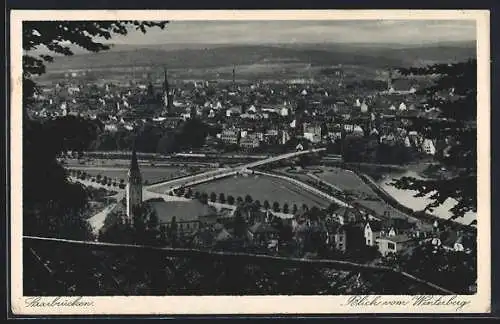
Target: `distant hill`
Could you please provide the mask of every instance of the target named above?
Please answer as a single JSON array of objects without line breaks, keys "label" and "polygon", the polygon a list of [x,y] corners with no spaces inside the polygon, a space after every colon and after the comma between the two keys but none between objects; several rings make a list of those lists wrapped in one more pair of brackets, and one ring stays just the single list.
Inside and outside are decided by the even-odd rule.
[{"label": "distant hill", "polygon": [[95,54],[81,54],[68,57],[57,57],[54,62],[47,67],[48,72],[78,69],[100,69],[116,67],[147,66],[166,66],[170,69],[178,69],[182,68],[193,69],[223,67],[221,66],[258,64],[266,62],[290,62],[311,64],[313,66],[327,66],[339,64],[363,66],[377,68],[393,67],[440,62],[460,61],[475,56],[475,46],[471,44],[432,45],[423,47],[399,47],[340,44],[301,44],[265,45],[211,45],[197,44],[188,48],[182,48],[181,44],[136,47],[129,45],[118,45],[112,50]]}]

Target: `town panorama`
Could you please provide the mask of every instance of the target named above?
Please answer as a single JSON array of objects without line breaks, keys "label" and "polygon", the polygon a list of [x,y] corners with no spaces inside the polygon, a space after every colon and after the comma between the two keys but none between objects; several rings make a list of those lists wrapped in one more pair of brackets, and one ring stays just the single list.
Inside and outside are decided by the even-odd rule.
[{"label": "town panorama", "polygon": [[[445,294],[475,294],[477,269],[475,186],[461,185],[463,192],[447,189],[475,173],[475,105],[468,114],[464,103],[476,91],[475,41],[403,43],[296,42],[207,44],[197,41],[163,45],[156,39],[150,44],[127,44],[96,52],[54,56],[44,72],[28,77],[37,89],[24,98],[24,160],[23,164],[24,234],[24,295],[81,296],[118,295],[276,295]],[[26,27],[28,41],[36,40],[46,29],[43,22]],[[161,33],[165,39],[175,32],[176,22],[170,22]],[[474,134],[474,141],[467,141],[467,134]]]}]

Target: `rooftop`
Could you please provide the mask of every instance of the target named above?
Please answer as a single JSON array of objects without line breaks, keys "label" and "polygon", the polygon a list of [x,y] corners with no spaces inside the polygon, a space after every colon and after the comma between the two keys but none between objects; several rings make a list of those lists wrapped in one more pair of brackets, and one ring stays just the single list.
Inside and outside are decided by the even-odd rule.
[{"label": "rooftop", "polygon": [[181,222],[196,221],[201,216],[207,216],[212,214],[216,212],[212,207],[203,204],[197,200],[192,200],[188,201],[171,201],[167,202],[163,201],[146,201],[156,211],[160,223],[170,223],[173,217],[175,216],[177,222]]}]

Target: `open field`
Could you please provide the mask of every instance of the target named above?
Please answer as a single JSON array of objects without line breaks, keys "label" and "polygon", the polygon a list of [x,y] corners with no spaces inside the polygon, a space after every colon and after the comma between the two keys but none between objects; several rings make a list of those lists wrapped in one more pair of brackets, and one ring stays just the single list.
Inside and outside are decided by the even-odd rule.
[{"label": "open field", "polygon": [[315,174],[315,175],[323,180],[336,186],[345,191],[350,192],[354,194],[369,195],[374,195],[374,193],[358,176],[353,173],[349,171],[338,168],[332,168],[321,168],[324,172]]},{"label": "open field", "polygon": [[275,170],[278,172],[285,175],[296,178],[304,182],[315,180],[312,178],[306,174],[310,173],[324,181],[329,183],[342,190],[360,196],[375,196],[374,192],[358,177],[353,173],[347,170],[344,170],[340,168],[320,166],[312,166],[299,171],[288,171],[289,168],[282,168]]},{"label": "open field", "polygon": [[[384,215],[385,212],[389,212],[392,217],[408,218],[405,214],[391,206],[378,197],[376,193],[354,173],[340,168],[321,167],[320,168],[324,172],[316,174],[319,178],[359,197],[355,201],[364,207],[369,209],[380,215]],[[367,197],[372,197],[377,199],[363,199]]]},{"label": "open field", "polygon": [[[168,167],[153,167],[142,166],[140,169],[144,184],[149,184],[161,181],[165,181],[174,178],[191,174],[188,168]],[[113,179],[122,179],[126,181],[127,178],[128,168],[110,167],[93,167],[82,166],[73,169],[75,169],[84,171],[93,176],[101,175],[109,177]]]},{"label": "open field", "polygon": [[204,183],[194,186],[193,191],[207,192],[209,195],[211,192],[220,193],[224,193],[226,196],[231,195],[236,198],[240,195],[243,199],[248,193],[254,200],[258,200],[262,203],[267,199],[271,205],[277,200],[282,208],[284,203],[288,203],[290,210],[295,203],[299,207],[304,203],[310,207],[315,206],[322,208],[329,206],[329,201],[312,193],[306,191],[287,181],[270,177],[249,175],[248,177],[243,176],[231,177],[211,182]]},{"label": "open field", "polygon": [[[350,171],[339,168],[319,166],[313,166],[303,170],[300,172],[287,172],[287,168],[282,168],[278,170],[279,172],[293,177],[305,182],[314,180],[306,174],[308,173],[312,173],[317,177],[358,198],[353,201],[371,210],[380,215],[384,215],[385,212],[389,212],[392,217],[399,217],[406,218],[405,214],[394,208],[380,199],[374,191],[360,179],[357,175]],[[321,170],[323,172],[317,172]]]}]

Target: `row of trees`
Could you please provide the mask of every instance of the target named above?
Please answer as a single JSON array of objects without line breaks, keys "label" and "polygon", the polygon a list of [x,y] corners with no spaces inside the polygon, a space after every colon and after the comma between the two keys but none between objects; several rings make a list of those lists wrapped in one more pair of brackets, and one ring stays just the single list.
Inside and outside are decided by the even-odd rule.
[{"label": "row of trees", "polygon": [[99,174],[95,176],[84,171],[80,170],[70,169],[70,172],[69,170],[70,175],[77,178],[78,179],[99,183],[99,184],[111,187],[111,186],[121,188],[119,189],[124,189],[126,185],[124,179],[119,179],[119,182],[118,180],[107,176],[103,176]]},{"label": "row of trees", "polygon": [[417,155],[417,151],[410,147],[406,147],[403,143],[399,142],[392,145],[385,143],[379,143],[378,139],[369,137],[346,137],[342,142],[338,140],[338,144],[331,144],[331,150],[337,150],[336,153],[341,153],[344,161],[347,162],[362,162],[388,164],[405,164],[414,160]]},{"label": "row of trees", "polygon": [[[284,203],[282,207],[280,206],[279,202],[275,201],[271,206],[270,201],[266,200],[261,204],[260,200],[254,200],[248,193],[244,198],[240,196],[236,197],[230,195],[226,196],[223,192],[218,195],[214,192],[210,193],[210,196],[207,192],[194,191],[190,188],[186,189],[182,187],[181,188],[175,189],[173,193],[170,191],[170,195],[174,195],[190,199],[192,198],[197,199],[206,204],[208,201],[213,202],[218,202],[222,204],[226,204],[233,205],[235,204],[240,205],[244,203],[248,204],[252,204],[258,207],[258,208],[271,209],[275,212],[291,213],[295,214],[298,210],[297,204],[293,204],[291,210],[288,203]],[[309,208],[305,203],[301,206],[303,210],[308,210]]]}]

